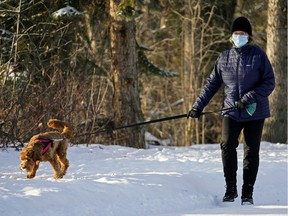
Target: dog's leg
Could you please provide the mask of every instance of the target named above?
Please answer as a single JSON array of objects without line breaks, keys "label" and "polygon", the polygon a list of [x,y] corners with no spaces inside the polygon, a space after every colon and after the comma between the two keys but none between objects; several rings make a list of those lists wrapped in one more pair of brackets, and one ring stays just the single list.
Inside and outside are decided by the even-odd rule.
[{"label": "dog's leg", "polygon": [[65,176],[67,170],[69,166],[69,161],[66,157],[66,154],[61,154],[63,155],[58,155],[58,158],[61,165],[61,171],[64,177],[64,174]]},{"label": "dog's leg", "polygon": [[55,179],[59,179],[63,177],[63,173],[62,175],[60,164],[56,157],[54,157],[49,161],[53,169],[54,173],[54,177]]},{"label": "dog's leg", "polygon": [[66,142],[62,143],[61,144],[57,150],[57,153],[58,159],[61,165],[61,171],[64,177],[64,174],[65,176],[67,170],[69,166],[69,160],[67,158],[67,150],[68,146]]},{"label": "dog's leg", "polygon": [[29,173],[28,171],[27,178],[34,178],[36,175],[36,173],[39,167],[40,161],[36,161],[31,171]]}]

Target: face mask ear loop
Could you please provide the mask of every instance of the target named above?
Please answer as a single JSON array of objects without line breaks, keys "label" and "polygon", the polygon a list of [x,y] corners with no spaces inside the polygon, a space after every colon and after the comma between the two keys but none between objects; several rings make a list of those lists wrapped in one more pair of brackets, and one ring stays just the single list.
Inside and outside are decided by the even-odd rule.
[{"label": "face mask ear loop", "polygon": [[233,46],[236,47],[232,39],[232,34],[229,39],[229,42],[232,43]]},{"label": "face mask ear loop", "polygon": [[232,35],[231,35],[228,40],[229,40],[229,42],[233,43],[232,39]]}]

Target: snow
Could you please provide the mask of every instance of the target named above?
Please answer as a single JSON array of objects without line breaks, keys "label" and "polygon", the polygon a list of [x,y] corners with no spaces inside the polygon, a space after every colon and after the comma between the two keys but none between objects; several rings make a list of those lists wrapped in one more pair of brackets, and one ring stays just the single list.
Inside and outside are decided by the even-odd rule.
[{"label": "snow", "polygon": [[76,10],[74,7],[67,5],[67,6],[56,11],[52,13],[52,16],[57,19],[58,18],[66,16],[71,16],[69,17],[74,16],[81,15],[82,13]]},{"label": "snow", "polygon": [[[0,152],[0,215],[11,216],[26,216],[30,215],[45,216],[79,216],[173,216],[220,215],[287,215],[287,145],[261,142],[261,158],[260,167],[254,193],[254,205],[241,206],[239,197],[232,203],[223,203],[222,199],[225,189],[225,185],[222,171],[221,154],[218,144],[195,145],[188,147],[155,146],[149,149],[137,149],[112,145],[76,145],[68,147],[68,157],[70,161],[70,166],[66,175],[62,180],[54,180],[49,163],[41,163],[35,179],[26,179],[26,173],[18,169],[20,153],[11,148]],[[238,192],[240,192],[242,181],[242,163],[243,155],[242,144],[238,148],[239,169],[238,174]]]}]

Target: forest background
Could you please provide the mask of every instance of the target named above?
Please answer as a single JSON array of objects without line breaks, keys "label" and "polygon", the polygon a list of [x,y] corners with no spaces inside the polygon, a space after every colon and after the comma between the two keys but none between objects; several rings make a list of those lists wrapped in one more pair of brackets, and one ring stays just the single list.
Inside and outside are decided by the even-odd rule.
[{"label": "forest background", "polygon": [[[58,118],[74,124],[77,130],[72,142],[76,144],[102,143],[116,144],[145,149],[145,130],[158,138],[170,140],[172,145],[185,146],[200,143],[219,143],[221,136],[221,117],[219,113],[206,115],[199,120],[183,118],[140,127],[111,131],[111,128],[161,118],[187,113],[204,84],[219,53],[229,48],[230,27],[234,19],[239,16],[246,16],[252,23],[254,43],[265,50],[273,66],[276,78],[276,87],[270,98],[272,117],[267,120],[265,124],[263,139],[274,143],[287,143],[287,0],[226,0],[222,1],[204,0],[93,0],[89,1],[63,0],[5,0],[0,2],[0,147],[23,145],[33,135],[47,130],[46,122],[51,118]],[[219,91],[209,104],[205,111],[221,110],[223,92]]]}]

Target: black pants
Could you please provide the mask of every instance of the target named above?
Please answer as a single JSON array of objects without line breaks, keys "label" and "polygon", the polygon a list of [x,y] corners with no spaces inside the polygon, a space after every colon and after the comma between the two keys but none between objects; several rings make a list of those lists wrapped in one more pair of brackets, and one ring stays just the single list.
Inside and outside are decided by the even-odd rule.
[{"label": "black pants", "polygon": [[237,168],[238,170],[237,159],[237,153],[236,149],[239,144],[238,140],[241,132],[243,129],[244,139],[244,147],[243,170],[243,184],[248,186],[248,184],[253,186],[256,180],[259,164],[259,152],[264,122],[265,119],[257,120],[242,122],[238,122],[234,120],[224,116],[222,123],[222,140],[221,144],[222,159],[224,175],[226,182],[236,182]]}]

